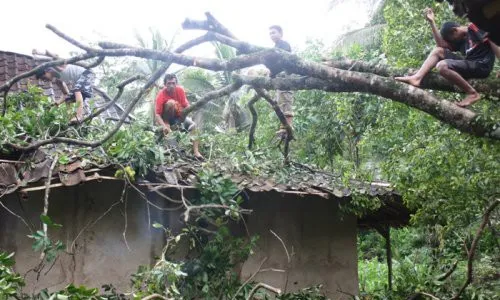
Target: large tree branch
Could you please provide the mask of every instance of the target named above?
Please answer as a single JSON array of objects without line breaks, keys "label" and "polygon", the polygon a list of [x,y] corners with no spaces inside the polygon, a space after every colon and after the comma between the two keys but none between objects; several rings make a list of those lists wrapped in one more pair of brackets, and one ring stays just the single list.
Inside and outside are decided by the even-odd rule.
[{"label": "large tree branch", "polygon": [[[324,60],[325,64],[331,67],[340,69],[367,73],[371,73],[385,77],[391,77],[402,76],[406,74],[412,74],[416,70],[392,67],[382,63],[372,63],[361,61],[346,59],[340,59],[338,60]],[[449,82],[439,74],[431,72],[422,80],[421,87],[423,89],[428,89],[464,93],[459,88]],[[469,80],[469,82],[478,92],[493,95],[500,95],[500,81],[493,79],[484,79],[480,80]]]},{"label": "large tree branch", "polygon": [[212,100],[218,98],[228,95],[237,90],[242,86],[241,82],[237,81],[229,85],[223,87],[217,90],[210,92],[209,92],[199,99],[197,102],[183,110],[182,114],[182,118],[184,118],[190,113],[197,110]]},{"label": "large tree branch", "polygon": [[264,58],[266,62],[275,62],[279,60],[284,69],[290,72],[313,77],[334,82],[339,84],[351,86],[358,91],[377,95],[400,102],[425,112],[433,116],[439,120],[452,126],[462,131],[479,136],[490,137],[496,139],[500,139],[500,123],[488,124],[477,119],[477,114],[472,111],[460,107],[449,101],[439,99],[424,90],[402,83],[396,81],[392,79],[372,74],[337,69],[321,64],[303,60],[296,56],[288,53],[275,51],[269,54]]},{"label": "large tree branch", "polygon": [[354,87],[331,82],[307,76],[292,76],[272,78],[260,76],[248,76],[236,74],[232,74],[234,79],[242,82],[242,84],[264,89],[269,90],[323,90],[329,92],[353,92],[357,90]]},{"label": "large tree branch", "polygon": [[224,35],[212,32],[208,32],[207,35],[211,36],[213,40],[215,40],[221,43],[232,47],[238,50],[240,55],[241,54],[247,54],[249,53],[261,51],[266,49],[266,48],[253,45],[249,43],[242,41],[233,39]]},{"label": "large tree branch", "polygon": [[210,12],[206,12],[205,14],[207,18],[206,20],[194,20],[187,18],[185,20],[182,24],[183,29],[199,30],[203,30],[215,32],[223,35],[235,40],[237,40],[236,36],[233,34],[213,16]]},{"label": "large tree branch", "polygon": [[125,80],[117,85],[118,91],[114,98],[112,99],[102,90],[96,87],[94,87],[94,91],[95,89],[107,102],[107,103],[96,110],[91,114],[86,117],[81,121],[82,123],[92,119],[96,117],[105,111],[116,103],[119,99],[123,93],[125,86],[133,82],[142,78],[142,75],[137,75]]},{"label": "large tree branch", "polygon": [[[433,116],[439,120],[465,132],[480,136],[485,136],[500,140],[500,127],[498,123],[488,124],[484,121],[480,121],[477,114],[467,109],[461,108],[446,100],[441,100],[422,90],[393,80],[393,79],[372,74],[338,69],[314,62],[305,61],[294,55],[274,49],[267,49],[227,60],[210,59],[184,55],[175,52],[159,51],[141,48],[129,48],[95,49],[77,42],[58,31],[61,37],[89,52],[69,59],[50,62],[44,64],[29,72],[12,79],[1,87],[1,92],[18,80],[32,75],[40,68],[78,61],[94,57],[117,56],[131,56],[162,61],[166,62],[160,70],[165,71],[171,63],[175,63],[186,66],[195,66],[209,70],[218,71],[232,71],[260,64],[264,64],[274,69],[279,69],[304,76],[307,78],[287,79],[270,79],[270,80],[243,78],[230,87],[223,88],[229,90],[241,86],[245,80],[254,81],[253,86],[260,88],[266,85],[274,87],[290,85],[292,81],[299,83],[306,89],[315,89],[319,87],[324,90],[338,92],[355,91],[373,94],[397,101],[416,108]],[[219,93],[215,93],[186,110],[186,114],[209,101]],[[199,38],[200,43],[211,38],[209,34]],[[211,27],[207,27],[211,31],[223,30],[219,27],[215,30]],[[234,43],[236,42],[233,35],[228,41]],[[350,69],[356,68],[351,65]]]}]

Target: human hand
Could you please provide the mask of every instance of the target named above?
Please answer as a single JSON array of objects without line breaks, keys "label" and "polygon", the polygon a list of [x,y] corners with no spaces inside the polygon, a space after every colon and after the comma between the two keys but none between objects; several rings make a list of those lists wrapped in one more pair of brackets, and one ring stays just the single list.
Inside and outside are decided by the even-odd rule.
[{"label": "human hand", "polygon": [[164,126],[163,128],[163,132],[166,136],[167,135],[172,132],[171,128],[168,126]]},{"label": "human hand", "polygon": [[432,8],[427,7],[429,8],[424,9],[424,13],[425,19],[429,22],[433,23],[435,22],[435,18],[434,13],[432,9]]}]

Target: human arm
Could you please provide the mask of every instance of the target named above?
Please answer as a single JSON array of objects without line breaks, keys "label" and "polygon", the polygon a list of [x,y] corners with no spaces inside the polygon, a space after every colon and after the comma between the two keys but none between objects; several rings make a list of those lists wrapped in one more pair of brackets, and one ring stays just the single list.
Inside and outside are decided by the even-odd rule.
[{"label": "human arm", "polygon": [[58,55],[54,53],[49,51],[50,50],[45,50],[45,55],[55,59],[59,59],[60,58],[59,55]]},{"label": "human arm", "polygon": [[[494,43],[490,40],[490,46],[496,57],[500,62],[500,47]],[[496,77],[499,78],[500,78],[500,71],[498,71]]]},{"label": "human arm", "polygon": [[[185,93],[185,91],[182,87],[178,87],[179,103],[182,109],[183,110],[188,107],[190,106],[190,104]],[[183,115],[182,112],[180,117],[182,118]],[[182,121],[184,121],[183,119]]]},{"label": "human arm", "polygon": [[424,11],[425,18],[429,23],[431,27],[432,33],[437,46],[440,47],[449,49],[451,48],[449,44],[443,39],[436,25],[435,20],[434,13],[432,9],[427,7]]},{"label": "human arm", "polygon": [[66,96],[69,95],[69,90],[65,82],[61,80],[57,79],[55,82],[57,86],[58,86],[62,93],[62,95],[60,99],[55,102],[56,105],[60,105],[60,104],[64,103]]},{"label": "human arm", "polygon": [[490,41],[490,46],[496,57],[496,58],[500,60],[500,47],[494,43],[490,40],[489,43]]},{"label": "human arm", "polygon": [[164,134],[167,134],[171,132],[170,124],[164,122],[160,114],[156,113],[155,114],[155,119],[159,126],[161,126],[163,130]]},{"label": "human arm", "polygon": [[57,59],[61,58],[56,54],[47,50],[43,51],[42,52],[37,50],[38,49],[33,49],[32,52],[33,55],[41,55],[49,57],[56,59]]},{"label": "human arm", "polygon": [[162,95],[163,90],[161,90],[158,94],[155,101],[155,120],[158,125],[162,127],[164,134],[168,134],[172,131],[168,122],[164,122],[164,121],[162,117],[163,111],[163,106],[165,102],[164,96],[163,98]]}]

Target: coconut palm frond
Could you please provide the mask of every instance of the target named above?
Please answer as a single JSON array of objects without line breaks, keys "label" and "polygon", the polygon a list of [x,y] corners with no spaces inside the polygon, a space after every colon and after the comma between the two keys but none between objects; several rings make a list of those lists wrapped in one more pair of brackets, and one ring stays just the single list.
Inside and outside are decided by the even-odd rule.
[{"label": "coconut palm frond", "polygon": [[180,80],[185,89],[190,92],[197,94],[205,93],[216,89],[216,86],[214,84],[214,78],[213,74],[203,70],[189,68],[184,70],[180,75]]},{"label": "coconut palm frond", "polygon": [[230,59],[236,57],[236,53],[235,49],[227,45],[219,43],[220,42],[212,42],[213,46],[214,45],[217,57],[217,58],[222,59],[226,59],[224,60]]}]

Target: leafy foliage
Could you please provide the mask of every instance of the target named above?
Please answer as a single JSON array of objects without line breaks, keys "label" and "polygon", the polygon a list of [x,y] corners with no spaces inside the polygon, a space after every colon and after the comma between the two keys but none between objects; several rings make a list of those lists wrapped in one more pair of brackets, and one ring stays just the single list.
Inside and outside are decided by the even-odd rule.
[{"label": "leafy foliage", "polygon": [[18,274],[13,271],[12,266],[14,265],[14,261],[12,258],[14,255],[14,253],[9,254],[0,251],[0,300],[8,299],[17,295],[19,289],[24,285],[24,281],[22,277]]}]

